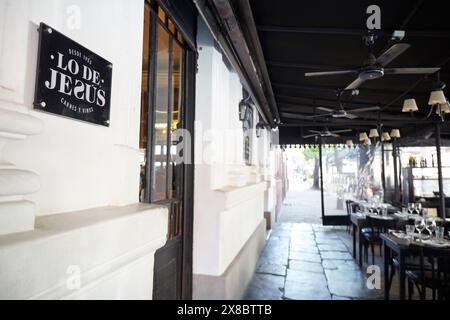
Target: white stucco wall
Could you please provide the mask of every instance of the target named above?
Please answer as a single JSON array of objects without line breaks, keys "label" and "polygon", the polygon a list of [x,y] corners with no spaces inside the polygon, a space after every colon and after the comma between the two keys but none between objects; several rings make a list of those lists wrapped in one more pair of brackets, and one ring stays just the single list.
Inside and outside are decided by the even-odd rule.
[{"label": "white stucco wall", "polygon": [[[138,203],[140,164],[138,144],[139,140],[143,18],[144,0],[0,0],[0,299],[42,298],[47,299],[152,299],[154,252],[165,244],[168,220],[166,208]],[[33,110],[38,41],[37,27],[42,21],[113,63],[111,101],[110,127],[99,126]],[[78,287],[74,288],[66,284],[73,272],[75,267],[81,279]],[[79,27],[69,27],[78,17],[80,21]]]},{"label": "white stucco wall", "polygon": [[[259,138],[253,133],[252,166],[245,165],[244,159],[242,123],[239,119],[238,106],[242,96],[242,85],[236,72],[229,66],[203,21],[199,20],[197,40],[199,50],[196,97],[195,169],[194,212],[194,234],[193,271],[195,275],[222,276],[232,263],[264,218],[264,192],[267,184],[263,179],[264,169],[268,162],[268,140],[266,132]],[[194,283],[194,296],[197,284],[199,292],[202,284]],[[254,127],[257,122],[257,114],[254,110]],[[242,279],[241,285],[245,287],[246,279]]]},{"label": "white stucco wall", "polygon": [[[125,205],[138,201],[139,176],[139,149],[138,151],[143,17],[143,0],[135,0],[0,0],[0,108],[24,111],[42,120],[44,124],[44,133],[6,144],[3,154],[4,158],[18,167],[33,171],[40,177],[41,187],[39,191],[26,197],[36,204],[37,216],[109,205]],[[37,57],[38,37],[37,29],[40,22],[44,22],[113,63],[110,127],[102,127],[32,110]],[[73,13],[80,12],[80,29],[71,29],[68,24],[73,22]]]}]

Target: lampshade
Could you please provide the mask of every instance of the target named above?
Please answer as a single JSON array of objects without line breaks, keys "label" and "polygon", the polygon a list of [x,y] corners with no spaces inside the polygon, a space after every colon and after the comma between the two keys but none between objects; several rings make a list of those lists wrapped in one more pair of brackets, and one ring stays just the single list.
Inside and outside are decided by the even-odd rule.
[{"label": "lampshade", "polygon": [[388,132],[383,132],[381,137],[381,141],[390,141],[391,139],[391,138]]},{"label": "lampshade", "polygon": [[438,106],[436,110],[436,113],[439,114],[440,112],[443,113],[450,113],[450,106],[448,100],[446,103],[440,104]]},{"label": "lampshade", "polygon": [[418,108],[415,99],[405,99],[403,105],[402,112],[413,112],[418,110]]},{"label": "lampshade", "polygon": [[378,133],[377,129],[373,128],[374,129],[370,129],[369,136],[369,138],[374,138],[379,137],[379,133]]},{"label": "lampshade", "polygon": [[431,105],[439,104],[443,104],[447,101],[445,96],[442,90],[437,90],[431,92],[428,104]]},{"label": "lampshade", "polygon": [[346,145],[350,147],[354,145],[353,140],[346,140]]},{"label": "lampshade", "polygon": [[359,134],[359,141],[365,141],[363,140],[368,139],[367,133],[365,132],[363,132]]},{"label": "lampshade", "polygon": [[363,143],[365,144],[363,145],[371,145],[371,140],[367,138],[368,139],[365,139]]},{"label": "lampshade", "polygon": [[390,137],[393,138],[400,138],[400,133],[399,129],[392,129],[390,133]]}]

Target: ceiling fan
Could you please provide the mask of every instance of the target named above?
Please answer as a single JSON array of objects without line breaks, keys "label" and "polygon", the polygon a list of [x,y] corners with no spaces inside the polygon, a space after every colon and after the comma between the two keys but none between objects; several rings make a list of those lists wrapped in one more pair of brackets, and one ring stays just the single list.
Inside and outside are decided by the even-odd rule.
[{"label": "ceiling fan", "polygon": [[310,116],[310,118],[322,117],[326,117],[330,116],[334,118],[343,118],[354,119],[358,117],[358,116],[353,113],[355,113],[373,111],[379,110],[381,108],[378,106],[368,107],[364,107],[351,110],[351,112],[346,111],[342,105],[340,105],[340,106],[334,109],[325,107],[317,107],[317,110],[319,110],[327,112],[327,113]]},{"label": "ceiling fan", "polygon": [[331,131],[327,128],[324,129],[326,130],[321,131],[311,130],[307,130],[312,133],[314,134],[304,136],[301,138],[308,138],[320,136],[321,137],[337,137],[341,136],[337,133],[341,133],[350,132],[353,130],[351,129],[346,129]]},{"label": "ceiling fan", "polygon": [[385,68],[388,64],[409,48],[411,46],[406,43],[398,43],[393,45],[376,59],[371,51],[371,47],[374,41],[373,35],[369,35],[369,40],[366,39],[366,44],[369,48],[368,58],[364,61],[364,65],[360,68],[350,70],[315,72],[311,72],[305,73],[305,77],[336,75],[349,74],[358,74],[357,78],[347,86],[344,90],[352,90],[357,88],[366,81],[380,78],[385,75],[400,74],[432,74],[440,70],[440,67],[422,68]]}]

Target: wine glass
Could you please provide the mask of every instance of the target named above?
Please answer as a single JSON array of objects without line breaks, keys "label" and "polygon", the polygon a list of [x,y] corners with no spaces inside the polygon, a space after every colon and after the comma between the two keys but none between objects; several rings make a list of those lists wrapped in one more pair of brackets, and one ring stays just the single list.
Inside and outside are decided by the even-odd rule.
[{"label": "wine glass", "polygon": [[436,229],[436,223],[435,219],[431,218],[427,218],[425,221],[426,228],[428,231],[430,235],[430,240],[432,240],[433,234]]},{"label": "wine glass", "polygon": [[407,210],[409,214],[412,214],[413,212],[413,208],[414,204],[412,203],[408,203],[408,207]]},{"label": "wine glass", "polygon": [[422,231],[426,228],[425,223],[423,218],[419,218],[419,217],[415,219],[415,227],[419,234],[420,241],[422,241]]},{"label": "wine glass", "polygon": [[420,214],[421,212],[422,207],[421,202],[420,204],[419,202],[415,204],[415,208],[414,209],[417,214]]}]

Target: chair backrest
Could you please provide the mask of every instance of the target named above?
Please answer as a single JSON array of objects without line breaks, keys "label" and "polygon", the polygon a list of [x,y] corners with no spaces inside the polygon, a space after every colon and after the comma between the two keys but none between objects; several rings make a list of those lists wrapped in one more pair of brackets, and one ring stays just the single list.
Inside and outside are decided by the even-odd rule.
[{"label": "chair backrest", "polygon": [[381,219],[368,215],[366,219],[367,219],[367,223],[369,228],[372,228],[372,231],[381,232],[386,232],[388,228],[389,229],[396,229],[396,223],[395,219]]},{"label": "chair backrest", "polygon": [[346,200],[346,203],[347,215],[350,215],[352,211],[352,202],[354,201],[350,200]]}]

